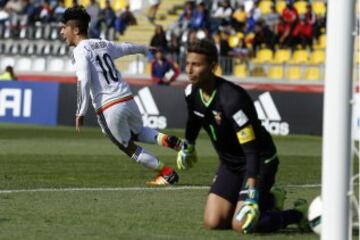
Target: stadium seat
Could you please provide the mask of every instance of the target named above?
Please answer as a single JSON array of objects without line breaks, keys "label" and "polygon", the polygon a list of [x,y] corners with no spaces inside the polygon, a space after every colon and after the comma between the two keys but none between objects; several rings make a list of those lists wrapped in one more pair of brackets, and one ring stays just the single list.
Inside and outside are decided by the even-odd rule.
[{"label": "stadium seat", "polygon": [[220,66],[219,64],[215,70],[215,75],[220,76],[222,76],[223,72]]},{"label": "stadium seat", "polygon": [[354,55],[356,56],[354,56],[355,58],[355,63],[356,65],[360,65],[360,51],[358,50],[357,50]]},{"label": "stadium seat", "polygon": [[65,63],[63,58],[57,57],[51,57],[48,62],[47,71],[52,72],[60,72],[64,71],[65,67]]},{"label": "stadium seat", "polygon": [[280,0],[276,2],[276,10],[279,14],[283,14],[282,13],[286,6],[286,1],[284,0]]},{"label": "stadium seat", "polygon": [[65,72],[75,72],[74,66],[71,59],[66,58],[64,69]]},{"label": "stadium seat", "polygon": [[257,53],[255,59],[252,60],[253,63],[256,64],[268,63],[272,61],[273,57],[273,53],[271,49],[259,49]]},{"label": "stadium seat", "polygon": [[325,16],[326,12],[326,8],[325,3],[324,1],[313,1],[312,4],[312,8],[314,12],[317,16]]},{"label": "stadium seat", "polygon": [[237,64],[236,66],[235,64],[234,70],[234,74],[235,76],[240,78],[244,78],[248,76],[247,69],[247,68],[246,64]]},{"label": "stadium seat", "polygon": [[46,69],[46,59],[43,57],[37,57],[33,59],[32,64],[32,71],[37,72],[44,72]]},{"label": "stadium seat", "polygon": [[291,64],[306,64],[308,62],[309,56],[308,51],[303,49],[299,49],[294,51],[292,59],[290,61]]},{"label": "stadium seat", "polygon": [[31,57],[27,57],[23,56],[21,57],[19,57],[16,62],[15,67],[16,71],[32,71],[32,61]]},{"label": "stadium seat", "polygon": [[318,42],[319,43],[314,44],[314,49],[325,49],[326,47],[326,34],[321,34],[323,35],[320,35]]},{"label": "stadium seat", "polygon": [[289,68],[288,66],[286,78],[289,80],[299,80],[303,77],[302,76],[301,68],[297,66],[290,66]]},{"label": "stadium seat", "polygon": [[240,41],[239,37],[236,35],[231,35],[228,40],[228,43],[231,48],[233,48],[237,47]]},{"label": "stadium seat", "polygon": [[118,12],[124,9],[125,9],[125,7],[129,4],[128,1],[129,0],[113,0],[112,2],[112,6],[115,12]]},{"label": "stadium seat", "polygon": [[11,56],[2,56],[0,59],[1,67],[1,71],[2,71],[8,66],[15,66],[15,58]]},{"label": "stadium seat", "polygon": [[284,75],[283,71],[283,67],[281,66],[272,66],[270,67],[269,68],[268,73],[268,77],[271,79],[276,80],[283,79]]},{"label": "stadium seat", "polygon": [[297,10],[299,15],[301,15],[305,14],[306,10],[306,8],[307,2],[302,0],[300,1],[298,1],[294,3],[294,6]]},{"label": "stadium seat", "polygon": [[259,4],[260,12],[261,10],[262,15],[265,15],[271,12],[271,6],[273,5],[272,1],[268,0],[262,0]]},{"label": "stadium seat", "polygon": [[288,62],[291,58],[291,51],[288,49],[278,49],[277,51],[276,49],[274,56],[273,63],[278,64],[282,64]]},{"label": "stadium seat", "polygon": [[325,60],[325,51],[321,50],[316,50],[312,52],[310,60],[310,64],[324,64]]},{"label": "stadium seat", "polygon": [[320,69],[319,67],[308,67],[305,71],[305,79],[308,80],[321,80],[321,76]]}]

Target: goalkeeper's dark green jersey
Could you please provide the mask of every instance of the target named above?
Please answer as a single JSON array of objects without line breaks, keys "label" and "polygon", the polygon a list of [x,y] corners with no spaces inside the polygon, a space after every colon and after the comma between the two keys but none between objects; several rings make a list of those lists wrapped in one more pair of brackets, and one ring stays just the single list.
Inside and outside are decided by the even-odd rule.
[{"label": "goalkeeper's dark green jersey", "polygon": [[276,148],[270,135],[261,124],[258,118],[253,102],[250,97],[244,89],[237,85],[216,76],[216,86],[209,100],[206,103],[203,98],[201,89],[192,85],[186,87],[185,94],[188,110],[188,118],[185,136],[188,141],[194,144],[200,130],[202,126],[210,137],[213,144],[222,162],[231,169],[235,171],[245,171],[247,177],[256,177],[258,174],[260,161],[270,161],[276,156]]}]

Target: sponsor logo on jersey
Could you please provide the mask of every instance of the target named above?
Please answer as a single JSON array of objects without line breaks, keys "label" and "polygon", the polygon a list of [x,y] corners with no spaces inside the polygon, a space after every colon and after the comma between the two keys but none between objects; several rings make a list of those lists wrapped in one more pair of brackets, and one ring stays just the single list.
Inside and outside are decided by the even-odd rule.
[{"label": "sponsor logo on jersey", "polygon": [[269,132],[272,134],[279,135],[288,135],[290,131],[290,128],[288,123],[284,121],[282,121],[282,119],[274,102],[269,92],[265,92],[258,97],[259,99],[254,102],[255,107],[259,118],[262,122],[262,124],[267,130]]},{"label": "sponsor logo on jersey", "polygon": [[134,99],[142,115],[143,122],[146,127],[154,128],[163,129],[167,127],[167,120],[165,116],[160,115],[160,113],[156,104],[149,88],[145,86],[145,88],[140,89]]}]

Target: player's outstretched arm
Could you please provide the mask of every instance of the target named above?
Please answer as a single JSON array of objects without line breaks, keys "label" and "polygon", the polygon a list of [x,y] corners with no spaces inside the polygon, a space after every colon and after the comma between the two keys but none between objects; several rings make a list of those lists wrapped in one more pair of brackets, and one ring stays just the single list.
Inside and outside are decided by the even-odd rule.
[{"label": "player's outstretched arm", "polygon": [[128,43],[114,43],[110,42],[109,45],[110,50],[110,54],[114,59],[129,55],[140,54],[146,55],[152,49],[147,46],[138,44]]}]

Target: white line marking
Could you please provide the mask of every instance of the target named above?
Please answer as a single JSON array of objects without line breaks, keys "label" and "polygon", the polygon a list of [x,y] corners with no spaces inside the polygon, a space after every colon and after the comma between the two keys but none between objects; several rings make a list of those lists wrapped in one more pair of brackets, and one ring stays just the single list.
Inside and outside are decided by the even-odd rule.
[{"label": "white line marking", "polygon": [[[211,187],[207,186],[170,186],[168,187],[129,187],[107,188],[49,188],[27,189],[18,189],[0,190],[0,194],[13,193],[27,193],[48,192],[92,192],[115,191],[120,191],[118,192],[125,191],[167,191],[190,190],[207,190]],[[287,185],[286,188],[318,188],[322,186],[319,184],[307,184],[303,185]]]}]

